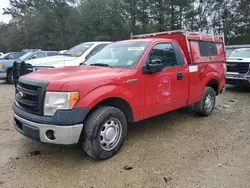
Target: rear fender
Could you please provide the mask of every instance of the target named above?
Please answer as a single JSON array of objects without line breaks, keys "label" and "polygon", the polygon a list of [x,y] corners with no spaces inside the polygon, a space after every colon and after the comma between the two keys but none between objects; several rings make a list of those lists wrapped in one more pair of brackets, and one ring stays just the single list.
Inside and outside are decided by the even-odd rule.
[{"label": "rear fender", "polygon": [[[205,88],[210,81],[215,80],[217,81],[219,85],[218,84],[218,89],[220,89],[220,82],[221,78],[220,80],[220,74],[214,72],[210,72],[206,74],[204,78],[203,92]],[[220,91],[216,91],[217,93]]]}]

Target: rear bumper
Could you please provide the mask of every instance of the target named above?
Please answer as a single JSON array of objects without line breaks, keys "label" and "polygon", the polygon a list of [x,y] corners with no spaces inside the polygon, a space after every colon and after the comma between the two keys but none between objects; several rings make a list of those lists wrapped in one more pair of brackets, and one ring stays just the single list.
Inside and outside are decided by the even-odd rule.
[{"label": "rear bumper", "polygon": [[[15,114],[14,115],[14,125],[16,130],[20,133],[29,138],[38,140],[39,141],[45,143],[56,144],[65,145],[69,145],[78,143],[82,131],[83,125],[84,124],[78,124],[70,126],[61,126],[46,124],[41,124],[32,122],[21,117]],[[52,138],[49,136],[47,136],[53,132],[54,138]]]},{"label": "rear bumper", "polygon": [[236,85],[249,85],[250,83],[250,75],[246,74],[232,74],[228,73],[226,77],[226,82],[227,84]]}]

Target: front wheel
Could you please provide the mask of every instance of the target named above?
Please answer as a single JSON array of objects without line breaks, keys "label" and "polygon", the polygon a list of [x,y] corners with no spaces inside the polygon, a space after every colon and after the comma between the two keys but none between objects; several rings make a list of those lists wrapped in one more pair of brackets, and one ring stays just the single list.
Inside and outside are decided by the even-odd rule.
[{"label": "front wheel", "polygon": [[216,94],[213,88],[209,87],[206,87],[203,94],[201,101],[198,103],[197,103],[194,105],[196,113],[199,115],[203,116],[207,116],[211,115],[214,109],[216,101]]},{"label": "front wheel", "polygon": [[125,116],[123,112],[117,108],[108,106],[104,106],[97,109],[89,116],[84,126],[83,133],[83,139],[82,144],[85,151],[89,156],[95,159],[107,159],[113,156],[118,152],[122,145],[127,134],[127,121]]},{"label": "front wheel", "polygon": [[7,83],[12,84],[14,84],[13,71],[13,69],[12,69],[8,71],[7,76],[7,80],[6,78]]}]

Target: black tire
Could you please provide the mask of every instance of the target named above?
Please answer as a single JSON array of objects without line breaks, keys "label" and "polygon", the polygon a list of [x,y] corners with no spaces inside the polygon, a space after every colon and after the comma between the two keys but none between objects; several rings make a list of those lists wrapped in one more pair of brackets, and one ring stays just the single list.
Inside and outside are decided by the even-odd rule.
[{"label": "black tire", "polygon": [[[207,116],[211,115],[214,109],[216,102],[216,93],[213,88],[209,87],[206,87],[203,94],[201,101],[198,103],[197,103],[194,105],[196,113],[197,113],[197,115],[203,116]],[[208,110],[206,107],[206,102],[205,102],[208,96],[211,96],[212,99],[212,103],[210,107],[209,108]]]},{"label": "black tire", "polygon": [[6,78],[7,83],[12,84],[14,84],[13,73],[13,69],[10,69],[7,74],[7,80]]},{"label": "black tire", "polygon": [[[113,156],[119,151],[123,144],[124,140],[127,135],[127,121],[125,116],[123,112],[117,108],[108,106],[104,106],[97,109],[88,117],[83,130],[83,138],[82,145],[85,152],[91,157],[96,160],[107,159]],[[101,131],[103,131],[104,125],[108,125],[105,123],[110,123],[111,119],[119,120],[120,124],[121,130],[119,138],[114,146],[113,150],[108,151],[102,148],[104,147],[100,140],[101,140]]]}]

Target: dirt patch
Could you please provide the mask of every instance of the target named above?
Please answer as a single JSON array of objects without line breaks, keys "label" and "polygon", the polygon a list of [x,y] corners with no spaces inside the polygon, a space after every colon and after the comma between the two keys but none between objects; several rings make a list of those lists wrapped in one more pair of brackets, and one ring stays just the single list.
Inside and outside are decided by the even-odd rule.
[{"label": "dirt patch", "polygon": [[227,89],[226,93],[217,98],[217,106],[212,116],[204,118],[197,117],[191,107],[184,108],[167,114],[134,124],[129,126],[127,139],[121,151],[113,158],[100,162],[94,161],[85,155],[80,146],[66,147],[46,145],[33,141],[22,136],[13,128],[11,106],[13,101],[14,89],[12,85],[0,84],[0,187],[77,187],[96,187],[100,188],[125,187],[158,187],[190,187],[194,188],[205,187],[237,187],[248,188],[250,184],[250,128],[249,124],[250,120],[250,91],[233,88]]}]

